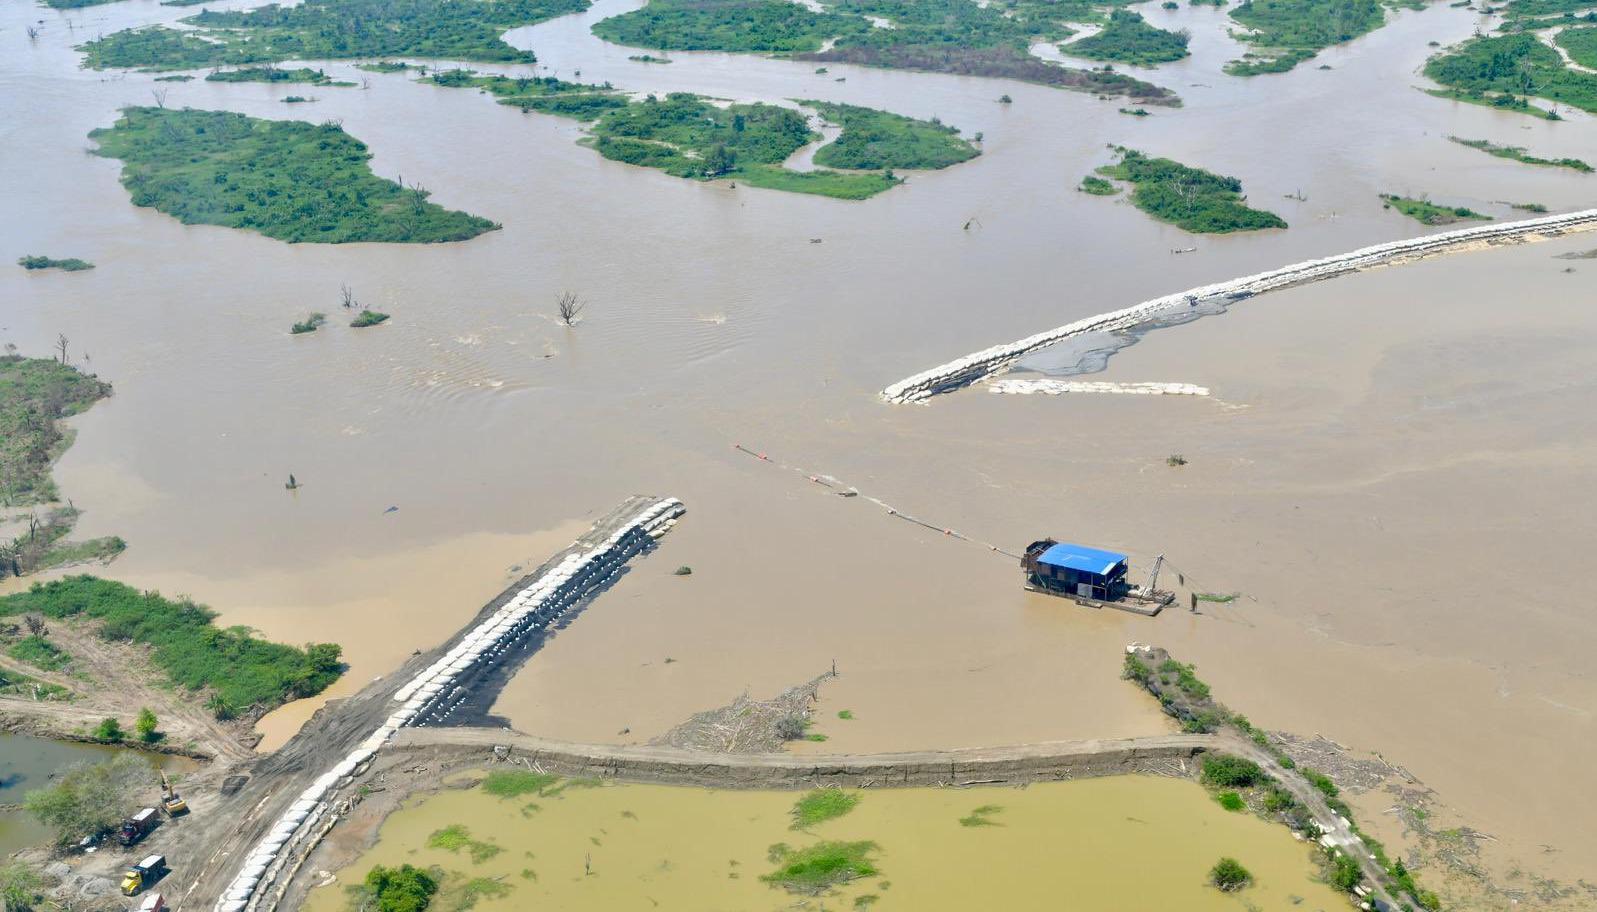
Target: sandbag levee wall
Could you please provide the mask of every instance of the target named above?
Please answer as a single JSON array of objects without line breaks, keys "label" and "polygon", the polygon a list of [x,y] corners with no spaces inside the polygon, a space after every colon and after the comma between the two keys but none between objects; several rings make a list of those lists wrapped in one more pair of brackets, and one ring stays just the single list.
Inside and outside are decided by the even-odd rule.
[{"label": "sandbag levee wall", "polygon": [[640,552],[650,540],[664,534],[685,510],[680,500],[667,497],[639,511],[631,521],[591,548],[573,552],[477,623],[447,653],[400,688],[392,698],[399,706],[363,743],[304,790],[260,841],[251,848],[239,871],[216,904],[216,912],[239,912],[256,907],[298,846],[332,810],[332,796],[366,765],[400,728],[449,711],[474,668],[492,660],[532,630],[550,624],[612,578],[626,560]]},{"label": "sandbag levee wall", "polygon": [[1422,257],[1473,243],[1523,239],[1597,228],[1597,208],[1573,213],[1454,230],[1362,248],[1344,254],[1297,263],[1274,270],[1159,297],[1128,308],[1094,316],[1008,344],[985,349],[915,375],[885,388],[879,395],[888,402],[898,404],[920,401],[967,385],[1009,366],[1018,358],[1075,335],[1129,329],[1171,311],[1218,299],[1234,300],[1403,260]]}]

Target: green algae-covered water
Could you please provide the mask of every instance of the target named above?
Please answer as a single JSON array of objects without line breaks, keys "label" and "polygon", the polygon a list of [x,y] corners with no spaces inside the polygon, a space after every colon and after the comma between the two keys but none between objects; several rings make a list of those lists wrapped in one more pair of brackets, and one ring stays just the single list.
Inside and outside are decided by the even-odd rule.
[{"label": "green algae-covered water", "polygon": [[[866,790],[853,811],[804,831],[792,830],[790,812],[800,793],[723,791],[644,785],[568,787],[551,796],[494,797],[479,788],[427,796],[387,819],[375,847],[328,886],[311,891],[308,912],[333,912],[347,907],[346,885],[359,882],[373,865],[411,864],[450,871],[434,909],[458,908],[463,884],[497,882],[475,900],[477,910],[684,910],[716,912],[792,909],[953,910],[1161,910],[1346,910],[1348,901],[1316,879],[1311,850],[1281,826],[1221,809],[1201,787],[1186,781],[1139,775],[1009,788]],[[781,842],[796,850],[819,841],[868,841],[878,846],[869,856],[878,872],[817,897],[795,894],[760,880],[773,869],[770,847]],[[1253,887],[1226,895],[1206,884],[1207,871],[1222,855],[1239,859],[1256,877]],[[987,825],[961,824],[974,815]]]}]

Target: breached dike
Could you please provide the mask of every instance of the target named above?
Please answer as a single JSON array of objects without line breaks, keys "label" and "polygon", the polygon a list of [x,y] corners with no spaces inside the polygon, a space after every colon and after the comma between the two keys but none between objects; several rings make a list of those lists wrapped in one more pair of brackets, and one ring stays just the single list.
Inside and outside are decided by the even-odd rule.
[{"label": "breached dike", "polygon": [[1129,394],[1134,395],[1180,395],[1206,397],[1211,393],[1207,387],[1186,383],[1162,382],[1124,382],[1063,380],[1040,378],[1005,378],[991,381],[987,386],[991,393],[1024,395],[1035,394],[1059,395],[1069,393]]},{"label": "breached dike", "polygon": [[680,500],[669,498],[650,502],[606,538],[573,551],[538,575],[491,613],[479,619],[443,656],[398,689],[394,695],[395,711],[356,748],[302,791],[251,850],[214,907],[219,912],[238,912],[276,903],[264,898],[295,851],[314,843],[320,824],[334,812],[332,796],[375,756],[401,727],[446,718],[467,688],[468,678],[484,666],[493,665],[524,636],[547,627],[614,579],[626,562],[675,525],[685,509]]},{"label": "breached dike", "polygon": [[1006,345],[990,347],[907,378],[882,390],[880,396],[890,403],[901,404],[921,401],[968,385],[1008,367],[1019,358],[1070,337],[1090,333],[1121,331],[1207,303],[1227,303],[1268,292],[1380,266],[1389,265],[1478,245],[1521,242],[1597,228],[1597,208],[1572,213],[1472,227],[1362,248],[1348,253],[1294,264],[1270,271],[1159,297],[1127,308],[1083,319]]}]

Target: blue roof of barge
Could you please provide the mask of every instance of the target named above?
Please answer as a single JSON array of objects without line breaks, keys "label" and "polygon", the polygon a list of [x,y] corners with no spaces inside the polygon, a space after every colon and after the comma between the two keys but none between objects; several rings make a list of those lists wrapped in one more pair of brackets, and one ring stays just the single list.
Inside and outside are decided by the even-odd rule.
[{"label": "blue roof of barge", "polygon": [[1059,543],[1050,547],[1038,557],[1039,563],[1100,575],[1109,575],[1116,565],[1127,560],[1127,555],[1100,549],[1069,543]]}]

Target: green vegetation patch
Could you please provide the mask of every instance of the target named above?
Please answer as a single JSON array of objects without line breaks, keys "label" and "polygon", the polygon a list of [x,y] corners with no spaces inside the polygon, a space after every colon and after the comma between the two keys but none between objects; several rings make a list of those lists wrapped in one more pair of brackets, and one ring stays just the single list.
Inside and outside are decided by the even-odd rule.
[{"label": "green vegetation patch", "polygon": [[308,0],[295,6],[268,5],[245,11],[206,10],[182,20],[191,30],[155,26],[116,32],[81,46],[88,67],[99,69],[111,67],[168,70],[298,60],[339,59],[400,56],[471,61],[533,63],[536,56],[505,43],[500,37],[508,30],[587,9],[588,0]]},{"label": "green vegetation patch", "polygon": [[1118,9],[1112,12],[1108,23],[1102,31],[1082,39],[1060,45],[1060,51],[1073,56],[1145,66],[1150,66],[1182,59],[1188,56],[1189,33],[1182,31],[1170,31],[1149,25],[1139,13],[1130,10]]},{"label": "green vegetation patch", "polygon": [[1252,874],[1234,858],[1223,857],[1212,868],[1210,874],[1210,881],[1212,885],[1223,891],[1230,892],[1241,890],[1252,883]]},{"label": "green vegetation patch", "polygon": [[[980,4],[964,0],[835,0],[818,12],[784,0],[652,0],[645,8],[601,21],[592,29],[601,39],[647,48],[793,54],[800,59],[1013,79],[1107,95],[1121,95],[1159,104],[1179,104],[1174,92],[1109,70],[1067,68],[1039,60],[1027,51],[1033,41],[1060,41],[1072,34],[1071,21],[1098,21],[1104,16],[1090,0],[1001,0]],[[872,20],[887,20],[891,28],[876,28]],[[828,39],[837,39],[832,48],[819,50]]]},{"label": "green vegetation patch", "polygon": [[0,356],[0,502],[9,507],[58,501],[60,495],[50,477],[50,466],[71,442],[68,434],[59,424],[60,420],[80,413],[111,393],[111,385],[51,358],[28,358],[11,354]]},{"label": "green vegetation patch", "polygon": [[817,12],[789,0],[652,0],[643,8],[602,20],[591,27],[594,34],[604,40],[623,45],[666,50],[716,50],[738,52],[783,53],[819,50],[825,40],[870,29],[870,23],[860,17],[827,12]]},{"label": "green vegetation patch", "polygon": [[122,179],[135,205],[153,207],[188,224],[208,224],[252,230],[286,242],[346,243],[361,242],[429,243],[464,240],[499,227],[494,222],[427,202],[429,192],[419,184],[406,187],[372,174],[368,146],[345,133],[338,124],[262,120],[231,112],[129,106],[112,128],[94,130],[89,137],[99,143],[98,154],[123,160]]},{"label": "green vegetation patch", "polygon": [[1119,188],[1109,181],[1097,176],[1090,175],[1083,178],[1078,188],[1082,192],[1098,196],[1107,196],[1114,195],[1120,192]]},{"label": "green vegetation patch", "polygon": [[1003,825],[992,818],[1003,810],[1002,806],[994,805],[983,805],[974,809],[969,815],[959,818],[960,825],[969,828],[999,826]]},{"label": "green vegetation patch", "polygon": [[777,867],[772,873],[760,876],[762,881],[795,893],[818,895],[835,886],[860,878],[873,876],[879,873],[871,854],[878,848],[873,841],[825,841],[797,849],[779,843],[770,848],[770,859]]},{"label": "green vegetation patch", "polygon": [[58,844],[68,844],[87,836],[109,832],[140,806],[140,796],[148,792],[151,772],[146,760],[131,752],[121,752],[109,760],[99,763],[74,765],[56,777],[50,786],[27,792],[22,801],[29,813],[53,831]]},{"label": "green vegetation patch", "polygon": [[326,323],[326,314],[319,312],[312,312],[305,320],[294,323],[291,327],[291,334],[302,334],[314,332],[321,326]]},{"label": "green vegetation patch", "polygon": [[439,888],[437,880],[431,873],[408,864],[392,868],[376,865],[368,872],[358,892],[362,893],[361,901],[356,903],[356,908],[377,910],[377,912],[425,912]]},{"label": "green vegetation patch", "polygon": [[1593,172],[1593,167],[1585,161],[1573,158],[1549,159],[1531,155],[1522,147],[1497,145],[1487,140],[1469,140],[1454,136],[1449,136],[1452,142],[1499,157],[1534,165],[1566,168],[1584,173]]},{"label": "green vegetation patch", "polygon": [[220,719],[269,710],[287,701],[320,693],[341,675],[340,647],[334,644],[309,644],[303,648],[257,639],[245,627],[218,628],[213,622],[216,613],[189,600],[171,601],[153,592],[143,593],[123,584],[86,575],[78,575],[33,585],[29,590],[0,598],[0,617],[32,613],[58,619],[77,618],[99,622],[98,634],[108,640],[133,642],[151,647],[153,660],[173,684],[210,694],[207,705]]},{"label": "green vegetation patch", "polygon": [[1219,804],[1227,811],[1236,812],[1243,810],[1246,806],[1246,802],[1238,792],[1228,790],[1219,792],[1215,797]]},{"label": "green vegetation patch", "polygon": [[857,793],[849,792],[836,788],[819,788],[805,794],[796,801],[791,813],[793,817],[792,829],[804,829],[846,815],[856,807],[861,799]]},{"label": "green vegetation patch", "polygon": [[1392,208],[1427,225],[1444,225],[1467,220],[1491,220],[1490,216],[1480,214],[1462,206],[1452,207],[1438,205],[1423,199],[1409,198],[1391,194],[1382,194],[1383,208]]},{"label": "green vegetation patch", "polygon": [[1210,753],[1204,755],[1201,762],[1201,781],[1207,785],[1229,789],[1245,788],[1264,782],[1266,777],[1261,767],[1256,763],[1245,758],[1223,753]]},{"label": "green vegetation patch", "polygon": [[1233,75],[1247,76],[1286,71],[1311,58],[1320,50],[1333,45],[1347,42],[1381,27],[1385,21],[1385,12],[1379,0],[1245,0],[1230,11],[1230,18],[1254,31],[1239,36],[1259,50],[1227,65],[1225,71]]},{"label": "green vegetation patch", "polygon": [[206,81],[227,82],[297,83],[310,85],[348,87],[356,84],[348,81],[335,81],[322,70],[305,67],[290,69],[284,69],[271,66],[260,66],[229,70],[221,70],[210,73],[205,77]]},{"label": "green vegetation patch", "polygon": [[1187,166],[1166,158],[1151,158],[1135,150],[1120,148],[1120,162],[1098,169],[1102,176],[1132,183],[1134,189],[1130,196],[1132,203],[1147,214],[1195,233],[1224,233],[1287,227],[1287,223],[1274,213],[1246,207],[1240,180]]},{"label": "green vegetation patch", "polygon": [[375,62],[361,63],[355,65],[356,69],[374,73],[391,73],[404,72],[411,69],[417,69],[426,70],[425,66],[419,67],[405,62],[384,60]]},{"label": "green vegetation patch", "polygon": [[[1566,28],[1558,34],[1555,40],[1569,55],[1576,64],[1597,70],[1597,27],[1585,27],[1583,28]],[[1591,0],[1582,0],[1588,8],[1592,6]]]},{"label": "green vegetation patch", "polygon": [[540,773],[529,770],[498,770],[489,773],[481,785],[482,791],[500,798],[513,798],[531,794],[541,795],[550,787],[559,781],[559,777],[552,774]]},{"label": "green vegetation patch", "polygon": [[802,112],[765,103],[720,105],[688,92],[631,100],[608,85],[585,85],[557,79],[480,74],[464,69],[432,74],[423,81],[443,87],[476,88],[495,96],[499,103],[589,123],[590,137],[583,140],[608,159],[664,171],[674,176],[696,180],[731,179],[756,187],[863,200],[903,182],[892,169],[940,169],[972,158],[980,152],[949,126],[862,107],[824,102],[800,101],[844,128],[837,140],[816,151],[815,162],[826,167],[803,172],[783,168],[783,162],[817,137]]},{"label": "green vegetation patch", "polygon": [[454,824],[432,832],[427,839],[427,847],[441,849],[457,854],[463,850],[468,853],[473,863],[479,864],[492,858],[504,850],[497,844],[472,838],[469,829],[463,825]]},{"label": "green vegetation patch", "polygon": [[45,256],[33,255],[26,255],[19,258],[17,264],[28,270],[57,269],[70,272],[90,270],[94,268],[94,264],[77,258],[56,259]]},{"label": "green vegetation patch", "polygon": [[11,645],[6,653],[12,657],[46,671],[58,671],[71,663],[71,656],[42,636],[30,635]]},{"label": "green vegetation patch", "polygon": [[829,121],[843,128],[837,139],[818,150],[814,158],[816,165],[855,170],[940,169],[969,160],[980,154],[974,145],[959,136],[958,130],[935,119],[928,121],[859,106],[802,99],[801,104],[817,111]]},{"label": "green vegetation patch", "polygon": [[[1425,64],[1424,75],[1454,92],[1447,97],[1529,113],[1527,98],[1535,97],[1564,103],[1588,112],[1597,113],[1597,75],[1567,68],[1558,53],[1531,34],[1520,33],[1472,39],[1446,53],[1434,57]],[[1507,99],[1502,105],[1497,102],[1499,97]]]},{"label": "green vegetation patch", "polygon": [[391,318],[389,314],[363,308],[352,320],[349,325],[354,328],[363,328],[378,325],[385,322]]},{"label": "green vegetation patch", "polygon": [[116,2],[119,0],[42,0],[46,5],[54,9],[62,10],[69,9],[76,9]]},{"label": "green vegetation patch", "polygon": [[70,700],[73,696],[67,689],[58,685],[47,683],[20,673],[0,668],[0,694],[21,697],[37,701],[60,700]]}]

